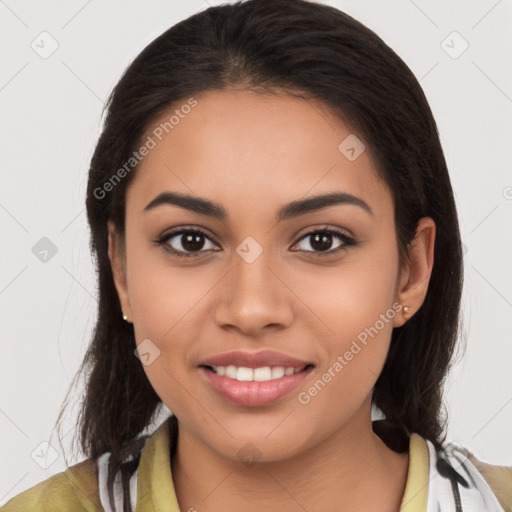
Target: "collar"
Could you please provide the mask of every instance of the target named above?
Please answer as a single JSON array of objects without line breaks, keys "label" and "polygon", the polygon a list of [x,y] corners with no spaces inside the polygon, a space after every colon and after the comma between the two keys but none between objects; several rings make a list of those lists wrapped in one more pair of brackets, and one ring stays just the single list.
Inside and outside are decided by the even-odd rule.
[{"label": "collar", "polygon": [[175,491],[171,473],[170,454],[170,437],[169,420],[166,420],[152,435],[149,439],[142,453],[138,469],[137,496],[137,500],[135,512],[144,512],[150,510],[156,510],[160,512],[180,512]]},{"label": "collar", "polygon": [[413,432],[410,437],[409,446],[409,465],[406,485],[403,498],[401,503],[400,512],[427,512],[427,506],[429,487],[429,456],[428,447],[425,439]]}]

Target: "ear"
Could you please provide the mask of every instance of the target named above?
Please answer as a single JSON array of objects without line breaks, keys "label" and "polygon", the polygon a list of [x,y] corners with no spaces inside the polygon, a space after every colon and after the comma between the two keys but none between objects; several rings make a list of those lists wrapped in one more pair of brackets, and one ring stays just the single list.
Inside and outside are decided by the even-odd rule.
[{"label": "ear", "polygon": [[111,220],[107,220],[108,230],[108,252],[115,284],[121,306],[122,313],[127,316],[127,321],[131,322],[133,318],[128,295],[128,290],[126,282],[126,260],[125,249],[123,246],[120,236],[117,231],[114,224]]},{"label": "ear", "polygon": [[399,314],[396,315],[393,323],[394,327],[401,327],[410,317],[416,313],[423,303],[427,293],[434,261],[434,247],[436,227],[432,218],[428,217],[423,217],[418,223],[416,233],[414,238],[407,248],[409,256],[409,262],[401,271],[396,301],[400,304],[409,308],[406,313],[402,308]]}]

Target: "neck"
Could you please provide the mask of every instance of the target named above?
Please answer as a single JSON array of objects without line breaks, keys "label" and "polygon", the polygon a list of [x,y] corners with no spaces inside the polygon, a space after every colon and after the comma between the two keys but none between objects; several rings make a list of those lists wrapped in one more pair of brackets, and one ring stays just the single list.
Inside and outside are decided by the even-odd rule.
[{"label": "neck", "polygon": [[226,510],[260,511],[265,510],[293,511],[318,510],[342,512],[357,510],[392,511],[399,510],[405,487],[408,467],[408,453],[399,454],[389,449],[372,430],[371,413],[362,414],[358,421],[335,432],[308,450],[285,460],[248,464],[222,456],[212,450],[179,424],[179,434],[176,452],[171,462],[173,479],[180,510],[199,510],[203,512]]}]

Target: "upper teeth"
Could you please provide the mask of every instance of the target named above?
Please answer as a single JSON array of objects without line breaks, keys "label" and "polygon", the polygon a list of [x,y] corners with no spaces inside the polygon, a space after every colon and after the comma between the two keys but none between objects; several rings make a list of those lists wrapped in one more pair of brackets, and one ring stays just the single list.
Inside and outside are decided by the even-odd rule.
[{"label": "upper teeth", "polygon": [[226,366],[212,366],[213,370],[218,374],[240,381],[266,381],[281,378],[286,375],[291,375],[302,370],[305,367],[296,367],[298,368],[290,367],[265,367],[255,368],[239,367],[232,365]]}]

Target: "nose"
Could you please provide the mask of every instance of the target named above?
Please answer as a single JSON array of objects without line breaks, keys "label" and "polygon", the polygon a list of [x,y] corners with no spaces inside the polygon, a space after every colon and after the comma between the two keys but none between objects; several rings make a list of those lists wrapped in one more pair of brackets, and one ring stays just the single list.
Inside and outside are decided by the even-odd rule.
[{"label": "nose", "polygon": [[215,320],[221,328],[226,329],[237,330],[248,336],[255,337],[262,335],[271,330],[283,329],[291,325],[294,316],[293,301],[294,294],[289,290],[289,284],[276,266],[271,263],[264,250],[261,255],[250,263],[237,254],[234,255],[232,268],[222,281],[222,286],[217,287],[218,298],[215,313]]}]

